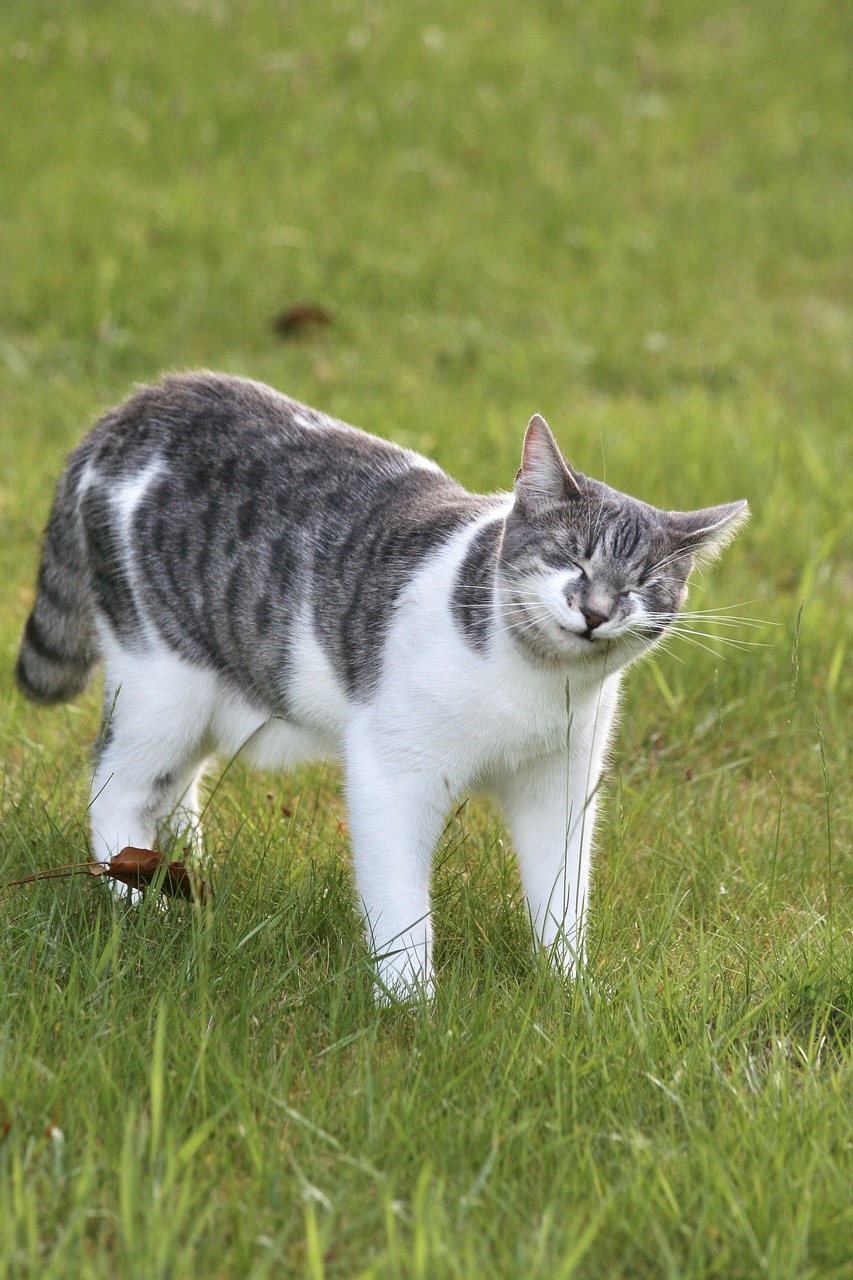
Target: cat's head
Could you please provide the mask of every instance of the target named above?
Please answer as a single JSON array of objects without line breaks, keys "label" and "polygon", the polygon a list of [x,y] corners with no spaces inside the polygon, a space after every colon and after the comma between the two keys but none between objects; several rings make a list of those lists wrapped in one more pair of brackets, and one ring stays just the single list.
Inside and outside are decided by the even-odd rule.
[{"label": "cat's head", "polygon": [[688,575],[696,563],[714,558],[734,535],[749,513],[745,500],[691,512],[665,512],[582,475],[564,459],[544,419],[535,414],[525,434],[521,466],[516,476],[514,505],[507,518],[500,565],[501,593],[505,624],[522,646],[549,661],[566,662],[606,657],[611,670],[633,660],[662,637],[686,600]]}]

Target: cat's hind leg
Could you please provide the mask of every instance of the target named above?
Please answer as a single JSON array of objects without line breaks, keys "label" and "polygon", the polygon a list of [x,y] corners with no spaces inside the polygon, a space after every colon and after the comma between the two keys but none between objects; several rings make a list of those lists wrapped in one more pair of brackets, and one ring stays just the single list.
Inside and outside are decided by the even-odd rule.
[{"label": "cat's hind leg", "polygon": [[206,763],[203,759],[200,765],[195,752],[183,772],[178,771],[162,780],[162,799],[157,820],[159,841],[166,847],[174,845],[197,861],[201,861],[203,856],[202,806],[200,796],[200,786],[204,775]]},{"label": "cat's hind leg", "polygon": [[432,993],[432,929],[429,890],[433,850],[442,829],[446,798],[433,776],[406,769],[372,741],[371,734],[355,730],[349,737],[346,760],[346,783],[349,821],[357,886],[378,976],[378,994],[384,999],[412,1000]]},{"label": "cat's hind leg", "polygon": [[216,694],[214,677],[167,653],[133,653],[118,651],[108,654],[104,724],[93,781],[89,812],[94,860],[104,863],[126,846],[153,848],[163,824],[178,821],[185,830],[197,817],[196,779],[205,751],[208,728]]}]

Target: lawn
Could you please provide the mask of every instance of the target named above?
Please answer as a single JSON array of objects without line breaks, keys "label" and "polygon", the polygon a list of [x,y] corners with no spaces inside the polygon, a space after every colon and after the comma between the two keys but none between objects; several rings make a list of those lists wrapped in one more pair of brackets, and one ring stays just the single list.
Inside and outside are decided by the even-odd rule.
[{"label": "lawn", "polygon": [[[214,864],[212,905],[116,911],[92,879],[37,883],[0,893],[0,1275],[55,1280],[301,1277],[382,1280],[853,1276],[853,261],[852,15],[829,0],[490,3],[248,0],[4,0],[0,13],[0,690],[3,705],[0,882],[86,856],[86,802],[99,694],[49,712],[24,703],[11,679],[18,638],[32,598],[40,533],[65,455],[101,411],[165,369],[210,367],[247,375],[432,456],[473,490],[509,487],[529,415],[542,412],[576,467],[661,506],[685,508],[748,497],[754,518],[719,564],[696,581],[691,604],[759,620],[734,634],[743,645],[676,642],[631,674],[600,827],[587,969],[570,989],[533,958],[509,843],[492,807],[475,799],[450,817],[435,871],[439,990],[430,1008],[376,1008],[351,890],[340,776],[332,766],[263,777],[234,765],[210,782],[207,828]],[[321,308],[326,322],[287,323],[300,304]]]}]

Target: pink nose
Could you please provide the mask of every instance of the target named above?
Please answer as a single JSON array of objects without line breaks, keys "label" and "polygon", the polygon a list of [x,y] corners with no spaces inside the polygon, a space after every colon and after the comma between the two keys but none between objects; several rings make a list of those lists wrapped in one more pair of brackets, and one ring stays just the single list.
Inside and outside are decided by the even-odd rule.
[{"label": "pink nose", "polygon": [[586,609],[582,609],[583,614],[589,630],[594,630],[602,624],[609,620],[608,616],[597,613]]}]

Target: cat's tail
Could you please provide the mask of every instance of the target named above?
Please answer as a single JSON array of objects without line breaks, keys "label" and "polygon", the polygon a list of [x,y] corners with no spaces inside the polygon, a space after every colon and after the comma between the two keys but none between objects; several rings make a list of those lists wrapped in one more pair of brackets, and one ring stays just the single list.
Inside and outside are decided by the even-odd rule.
[{"label": "cat's tail", "polygon": [[51,516],[45,532],[35,602],[24,629],[15,672],[19,688],[28,698],[40,703],[52,703],[71,699],[85,688],[100,658],[93,600],[87,569],[87,551],[78,509],[76,468],[69,467],[59,480]]}]

